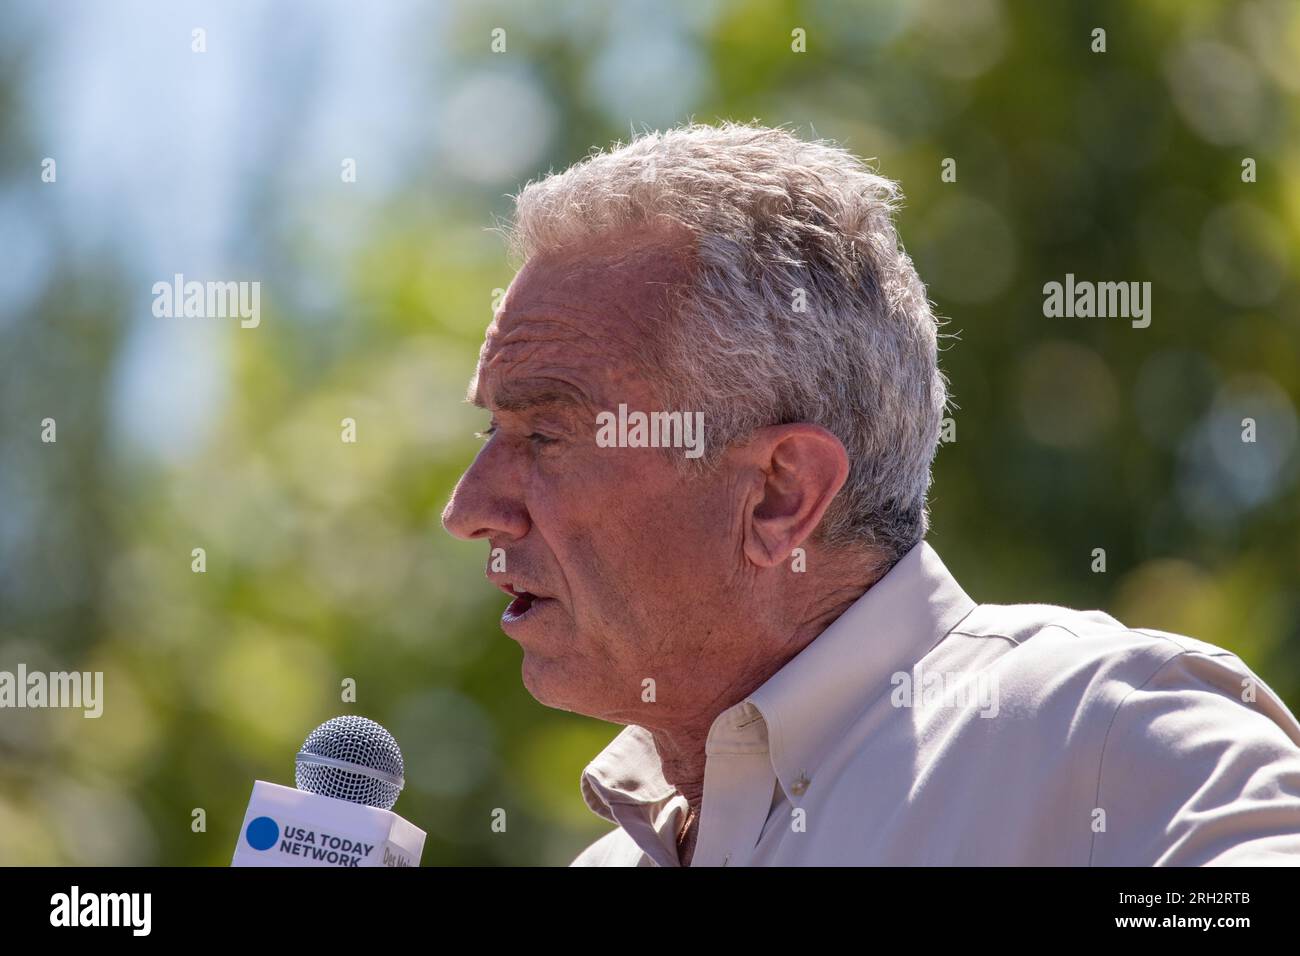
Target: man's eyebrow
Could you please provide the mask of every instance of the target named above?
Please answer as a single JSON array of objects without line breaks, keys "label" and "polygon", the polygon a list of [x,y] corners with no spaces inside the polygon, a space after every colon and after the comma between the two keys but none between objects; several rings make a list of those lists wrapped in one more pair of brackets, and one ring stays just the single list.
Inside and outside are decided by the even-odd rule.
[{"label": "man's eyebrow", "polygon": [[[576,388],[549,382],[531,383],[504,383],[493,395],[493,406],[498,410],[519,413],[538,407],[559,405],[581,407],[588,404],[585,398]],[[475,407],[488,409],[489,405],[483,401],[480,391],[476,389],[468,398]]]}]

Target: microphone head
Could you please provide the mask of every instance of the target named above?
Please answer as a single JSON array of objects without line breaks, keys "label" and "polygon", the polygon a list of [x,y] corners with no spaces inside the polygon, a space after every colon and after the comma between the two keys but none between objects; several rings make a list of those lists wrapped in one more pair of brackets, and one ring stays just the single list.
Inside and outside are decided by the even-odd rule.
[{"label": "microphone head", "polygon": [[400,750],[393,736],[379,724],[364,717],[349,715],[334,718],[322,724],[309,734],[296,758],[295,779],[298,790],[388,810],[394,805],[404,784],[404,764]]}]

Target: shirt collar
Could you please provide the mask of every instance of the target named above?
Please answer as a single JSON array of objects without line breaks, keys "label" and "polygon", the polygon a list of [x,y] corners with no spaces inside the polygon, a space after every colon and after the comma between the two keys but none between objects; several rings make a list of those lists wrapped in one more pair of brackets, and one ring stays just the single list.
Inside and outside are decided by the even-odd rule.
[{"label": "shirt collar", "polygon": [[[935,550],[924,541],[918,543],[860,598],[800,652],[744,700],[718,715],[709,733],[708,752],[731,743],[760,716],[765,726],[756,728],[756,740],[765,740],[778,781],[792,805],[799,805],[802,794],[841,732],[866,704],[889,689],[891,674],[911,668],[977,606],[946,569]],[[653,821],[677,791],[666,779],[650,731],[638,725],[628,725],[585,767],[580,788],[586,804],[601,817],[617,823],[612,804],[639,805]]]},{"label": "shirt collar", "polygon": [[815,639],[747,698],[765,718],[774,771],[792,804],[798,805],[803,789],[814,776],[829,748],[839,740],[843,730],[869,703],[890,690],[892,674],[909,669],[946,636],[976,605],[945,567],[934,549],[923,540],[911,549],[894,567]]},{"label": "shirt collar", "polygon": [[677,791],[663,776],[661,762],[650,731],[636,724],[627,726],[591,761],[582,774],[581,791],[585,802],[595,813],[611,822],[618,822],[613,809],[615,804],[643,805],[653,820],[663,806]]}]

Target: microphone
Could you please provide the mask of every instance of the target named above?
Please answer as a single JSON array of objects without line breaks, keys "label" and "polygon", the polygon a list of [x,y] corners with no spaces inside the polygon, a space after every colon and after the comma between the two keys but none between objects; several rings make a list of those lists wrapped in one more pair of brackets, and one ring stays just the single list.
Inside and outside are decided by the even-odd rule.
[{"label": "microphone", "polygon": [[366,717],[347,715],[328,720],[310,733],[295,758],[295,789],[259,780],[255,782],[231,866],[418,866],[426,833],[391,811],[404,785],[404,761],[396,741],[384,727]]}]

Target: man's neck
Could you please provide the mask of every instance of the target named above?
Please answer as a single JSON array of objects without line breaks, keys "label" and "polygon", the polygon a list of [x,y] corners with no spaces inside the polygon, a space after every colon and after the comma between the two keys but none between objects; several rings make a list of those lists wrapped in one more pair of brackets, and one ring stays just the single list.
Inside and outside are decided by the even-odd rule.
[{"label": "man's neck", "polygon": [[694,851],[698,836],[699,818],[697,813],[678,842],[678,854],[679,862],[682,867],[689,867]]},{"label": "man's neck", "polygon": [[669,729],[650,728],[660,759],[663,777],[685,797],[696,815],[679,844],[679,858],[684,866],[688,865],[694,851],[703,799],[707,736],[718,714],[749,696],[799,653],[870,588],[880,578],[878,574],[867,583],[853,584],[834,590],[813,604],[801,623],[792,630],[787,640],[770,642],[774,649],[761,664],[752,665],[746,675],[737,678],[718,697],[707,718],[686,727]]}]

